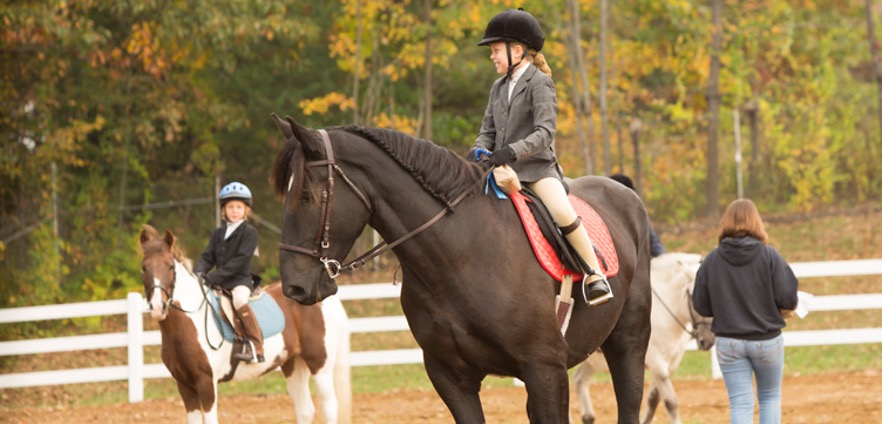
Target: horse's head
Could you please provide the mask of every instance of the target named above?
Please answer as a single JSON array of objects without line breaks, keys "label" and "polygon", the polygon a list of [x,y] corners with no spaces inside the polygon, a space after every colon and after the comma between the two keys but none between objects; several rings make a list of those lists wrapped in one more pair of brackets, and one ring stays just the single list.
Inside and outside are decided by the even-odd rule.
[{"label": "horse's head", "polygon": [[155,320],[160,321],[166,318],[168,313],[168,306],[171,301],[174,292],[176,279],[175,259],[173,251],[176,238],[170,231],[166,230],[165,234],[161,236],[152,226],[145,225],[140,235],[140,244],[143,256],[142,261],[142,281],[147,299],[150,305],[151,315]]},{"label": "horse's head", "polygon": [[[332,146],[330,136],[300,125],[288,116],[283,120],[272,114],[287,143],[275,160],[271,176],[272,185],[276,195],[284,200],[285,205],[280,248],[280,266],[283,294],[305,305],[313,304],[337,292],[335,278],[340,270],[340,262],[350,250],[354,242],[366,225],[370,216],[370,204],[365,195],[345,173],[358,170],[346,165],[342,154],[346,149]],[[335,131],[334,136],[347,137],[348,133]]]},{"label": "horse's head", "polygon": [[692,322],[692,335],[695,339],[698,347],[701,351],[706,351],[711,349],[715,343],[715,335],[711,330],[712,322],[712,318],[701,316],[695,309],[692,302],[692,292],[694,288],[696,274],[701,262],[701,256],[697,254],[683,254],[679,260],[687,276],[687,296]]},{"label": "horse's head", "polygon": [[715,335],[711,332],[712,318],[703,317],[693,307],[691,294],[694,288],[696,274],[702,258],[699,254],[683,253],[668,253],[653,259],[652,264],[653,274],[653,280],[666,283],[666,289],[671,290],[675,293],[682,293],[673,296],[677,304],[669,306],[675,310],[682,311],[676,313],[685,315],[687,306],[692,328],[691,332],[700,350],[708,350],[715,344]]}]

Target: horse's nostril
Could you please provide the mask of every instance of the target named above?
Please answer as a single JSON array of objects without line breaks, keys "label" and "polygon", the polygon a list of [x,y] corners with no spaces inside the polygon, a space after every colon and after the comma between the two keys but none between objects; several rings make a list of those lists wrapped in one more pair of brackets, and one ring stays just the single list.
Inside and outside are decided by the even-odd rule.
[{"label": "horse's nostril", "polygon": [[284,285],[283,289],[283,293],[284,293],[286,297],[296,300],[303,298],[306,292],[303,288],[295,285]]}]

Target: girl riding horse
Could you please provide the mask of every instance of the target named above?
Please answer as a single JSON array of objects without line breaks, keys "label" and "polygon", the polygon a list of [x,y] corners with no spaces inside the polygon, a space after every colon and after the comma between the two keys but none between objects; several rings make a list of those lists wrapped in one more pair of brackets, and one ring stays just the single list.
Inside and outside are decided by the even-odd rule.
[{"label": "girl riding horse", "polygon": [[215,230],[211,237],[208,245],[199,258],[194,271],[210,285],[231,293],[234,312],[233,325],[237,340],[242,342],[242,350],[233,355],[238,359],[253,362],[264,362],[263,336],[256,318],[248,302],[254,286],[250,265],[250,261],[257,247],[258,237],[257,230],[246,221],[251,210],[252,198],[250,189],[242,183],[232,182],[223,187],[219,193],[220,205],[225,224]]}]

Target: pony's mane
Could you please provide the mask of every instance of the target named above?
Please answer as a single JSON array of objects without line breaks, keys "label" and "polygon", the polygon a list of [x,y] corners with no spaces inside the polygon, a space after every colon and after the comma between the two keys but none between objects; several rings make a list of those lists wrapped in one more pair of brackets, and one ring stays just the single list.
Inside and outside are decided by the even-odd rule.
[{"label": "pony's mane", "polygon": [[[425,190],[446,205],[450,206],[454,199],[467,190],[472,190],[480,185],[483,175],[480,166],[468,163],[465,159],[451,151],[424,139],[420,139],[395,130],[371,128],[349,125],[350,126],[329,128],[333,130],[341,130],[366,140],[379,147],[414,178]],[[289,180],[293,176],[292,188],[301,188],[308,171],[305,167],[305,161],[301,144],[295,141],[289,141],[276,157],[271,173],[271,184],[276,195],[282,199],[288,190]],[[298,200],[300,196],[293,196],[292,203]]]}]

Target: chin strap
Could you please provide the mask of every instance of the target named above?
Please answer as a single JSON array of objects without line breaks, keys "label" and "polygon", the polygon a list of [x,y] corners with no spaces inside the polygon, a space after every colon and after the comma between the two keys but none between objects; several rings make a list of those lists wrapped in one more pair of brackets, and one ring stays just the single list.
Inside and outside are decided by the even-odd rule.
[{"label": "chin strap", "polygon": [[522,62],[525,55],[524,54],[517,64],[512,64],[511,45],[511,41],[506,41],[506,49],[508,61],[508,70],[506,74],[509,80],[511,80],[514,71],[520,64]]}]

